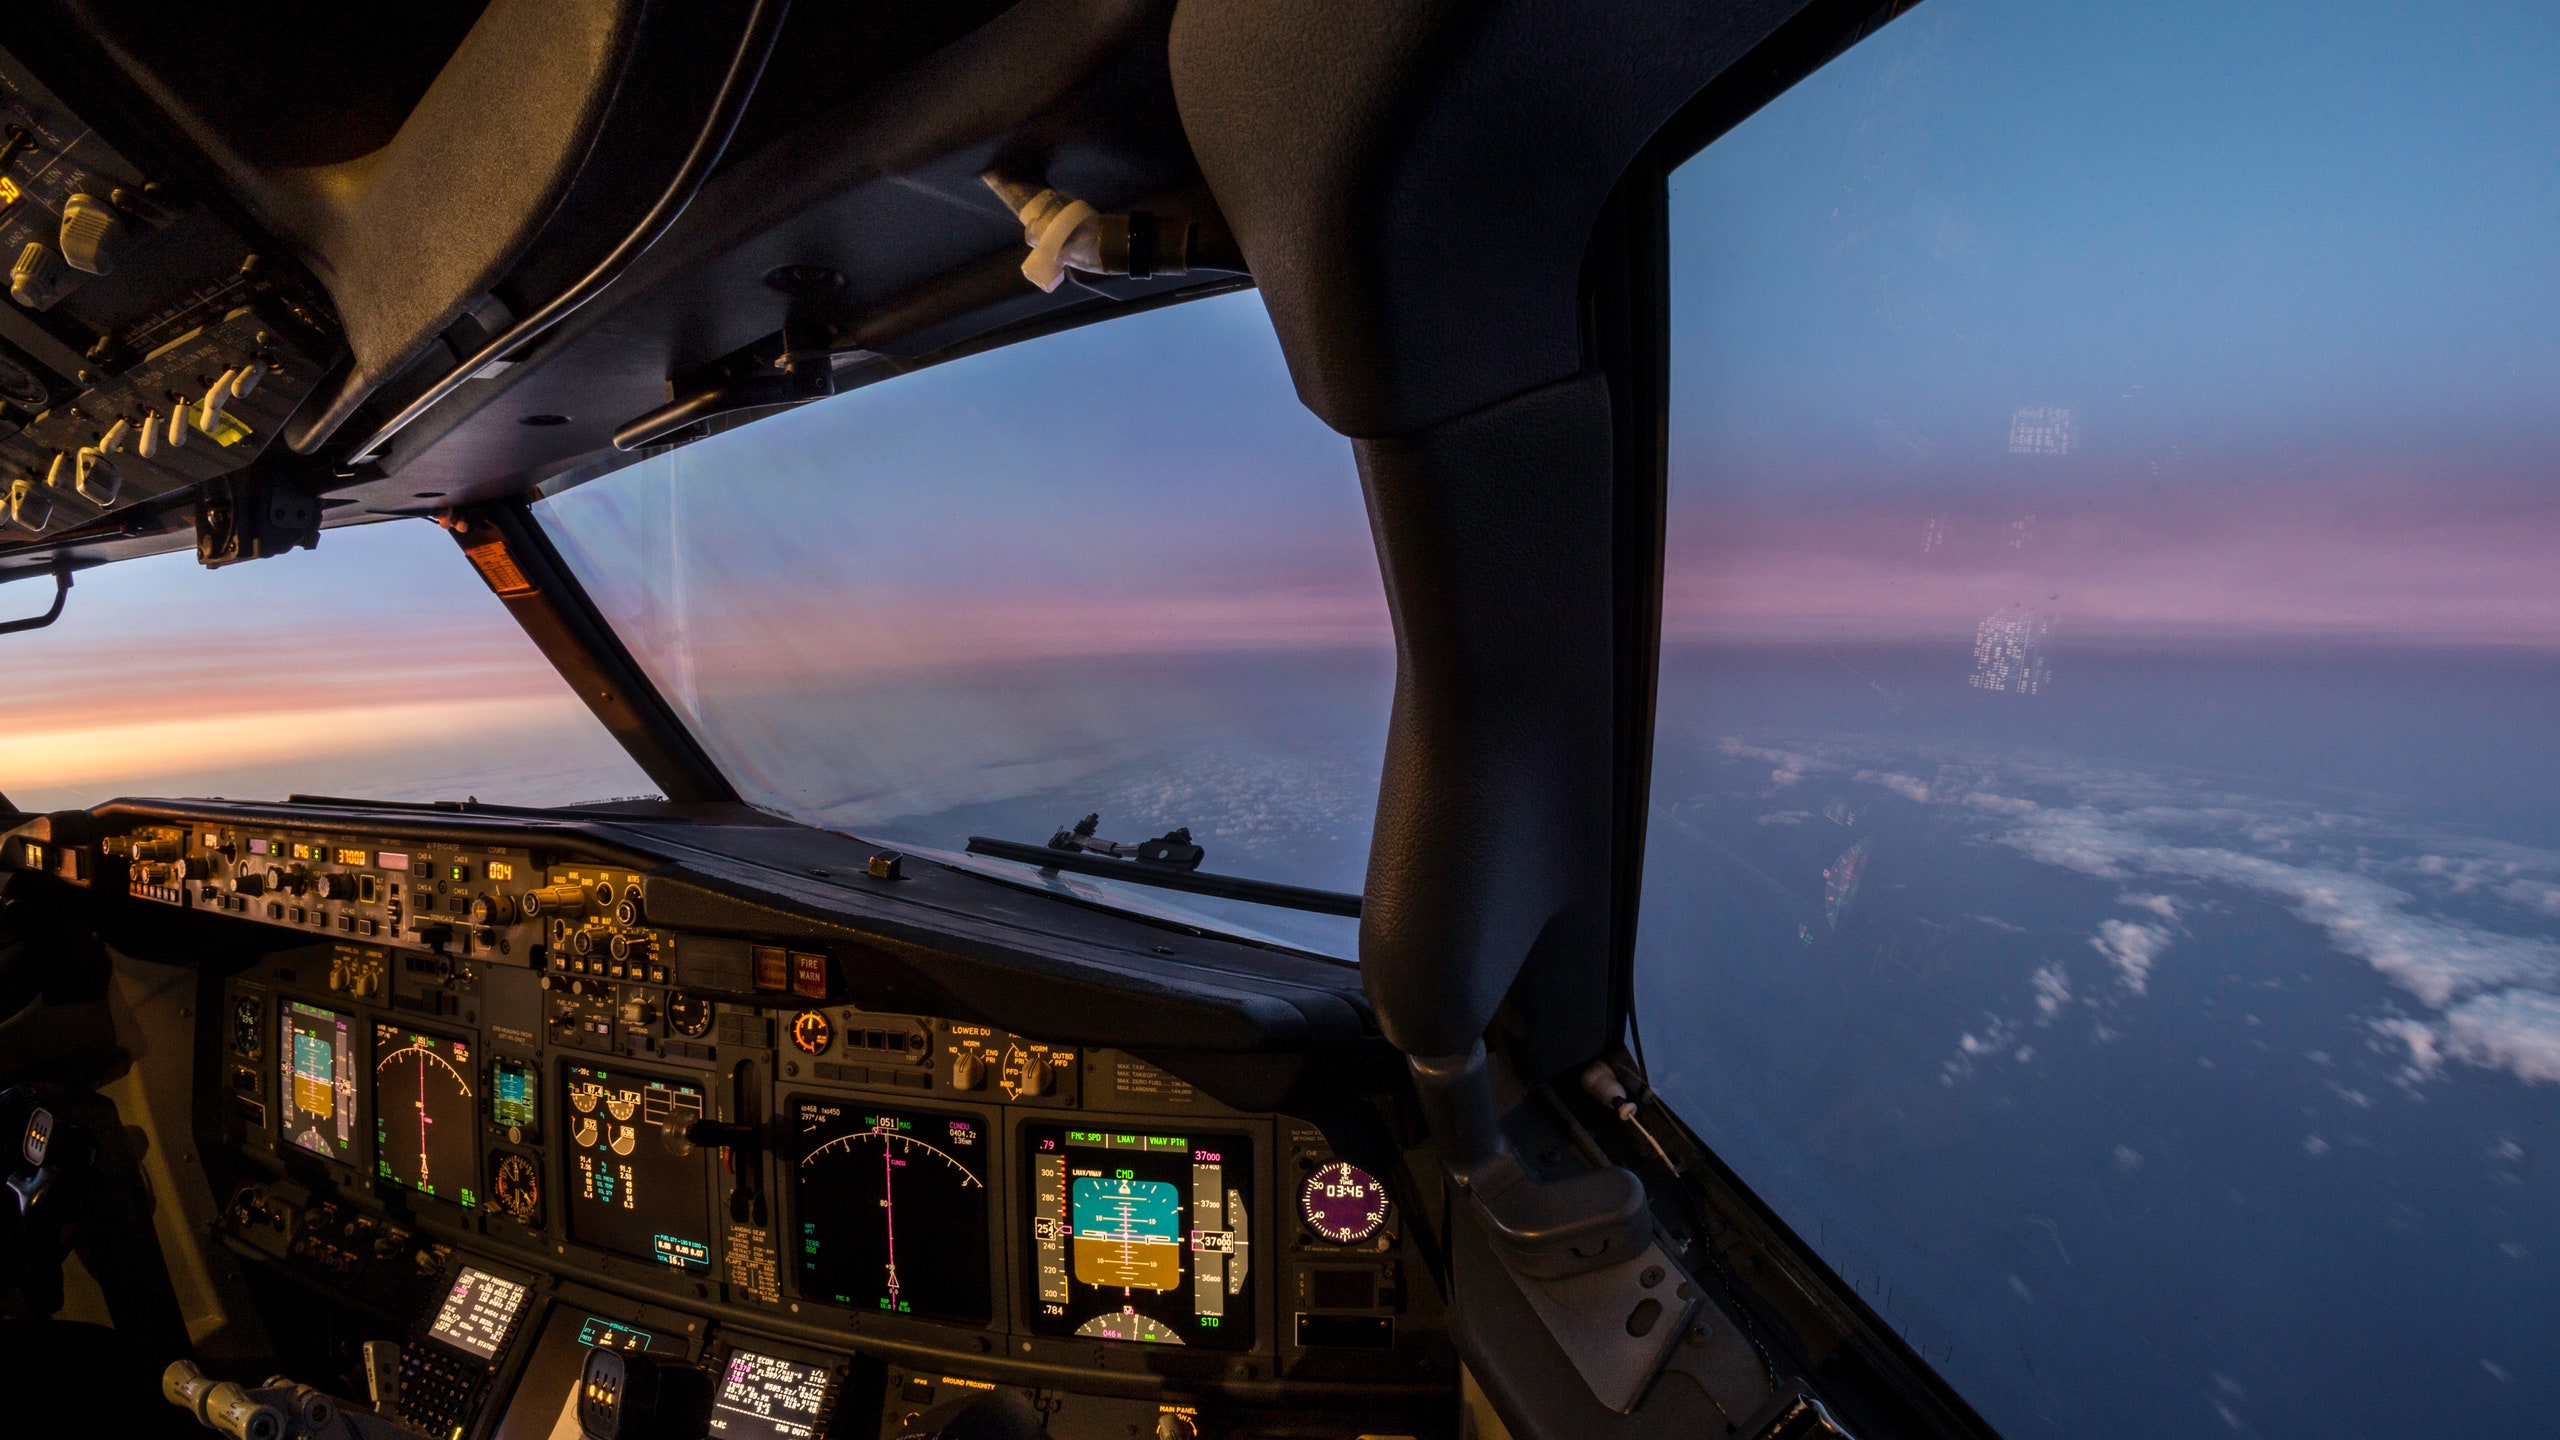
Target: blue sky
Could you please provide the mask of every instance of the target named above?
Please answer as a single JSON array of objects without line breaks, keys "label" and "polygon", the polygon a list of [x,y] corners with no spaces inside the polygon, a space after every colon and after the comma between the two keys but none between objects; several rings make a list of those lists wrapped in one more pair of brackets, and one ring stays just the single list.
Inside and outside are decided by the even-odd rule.
[{"label": "blue sky", "polygon": [[[2052,610],[2071,632],[2119,638],[2306,637],[2547,646],[2560,631],[2560,502],[2550,481],[2560,438],[2560,150],[2560,13],[2526,6],[2180,4],[2056,7],[1997,0],[1937,0],[1906,15],[1686,165],[1671,184],[1674,297],[1672,635],[1962,640],[1985,611],[2020,604]],[[2024,416],[2067,417],[2068,451],[2019,453],[2014,431]]]}]

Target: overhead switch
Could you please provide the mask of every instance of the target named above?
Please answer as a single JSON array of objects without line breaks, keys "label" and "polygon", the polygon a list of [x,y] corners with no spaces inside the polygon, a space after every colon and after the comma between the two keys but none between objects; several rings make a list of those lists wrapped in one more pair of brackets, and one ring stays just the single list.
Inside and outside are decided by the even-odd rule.
[{"label": "overhead switch", "polygon": [[129,232],[121,216],[106,202],[85,194],[72,194],[64,204],[60,236],[62,258],[74,269],[100,276],[112,273],[129,240]]}]

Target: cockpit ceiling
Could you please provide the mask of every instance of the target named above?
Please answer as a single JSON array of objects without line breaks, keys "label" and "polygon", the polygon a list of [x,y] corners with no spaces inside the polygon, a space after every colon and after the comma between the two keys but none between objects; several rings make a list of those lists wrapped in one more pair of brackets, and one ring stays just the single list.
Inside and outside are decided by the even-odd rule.
[{"label": "cockpit ceiling", "polygon": [[[262,12],[203,46],[169,6],[35,3],[2,42],[17,72],[72,82],[82,105],[31,97],[126,158],[119,273],[76,281],[58,306],[0,306],[0,353],[39,387],[0,412],[0,579],[189,547],[214,564],[316,541],[312,523],[203,542],[209,499],[254,519],[272,491],[294,497],[318,528],[429,513],[510,496],[562,470],[616,460],[615,432],[689,397],[731,424],[790,367],[797,400],[865,383],[1012,335],[1245,281],[1182,133],[1167,69],[1168,3],[798,5],[760,40],[777,6],[739,2],[678,11],[636,0],[590,0],[531,17],[514,2]],[[1024,176],[1109,212],[1152,206],[1203,235],[1188,273],[1114,278],[1080,274],[1046,294],[1023,277],[1024,225],[980,178],[989,170]],[[223,398],[248,434],[188,453],[179,471],[125,443],[180,395],[196,420],[224,375],[262,364],[269,394]],[[548,74],[551,62],[501,71],[490,36],[559,35],[560,95],[484,94],[493,77]],[[55,490],[9,524],[7,480],[44,482],[94,448],[126,488]],[[125,379],[181,326],[145,322],[185,303],[242,332]],[[725,141],[690,200],[662,187],[722,124]],[[722,77],[744,68],[752,98],[713,126]],[[483,357],[564,297],[593,293],[553,325]],[[668,212],[677,216],[622,269],[616,247]],[[12,243],[46,239],[67,196],[37,196],[51,207]],[[549,188],[502,174],[549,158],[560,172]],[[828,352],[814,381],[805,354]]]}]

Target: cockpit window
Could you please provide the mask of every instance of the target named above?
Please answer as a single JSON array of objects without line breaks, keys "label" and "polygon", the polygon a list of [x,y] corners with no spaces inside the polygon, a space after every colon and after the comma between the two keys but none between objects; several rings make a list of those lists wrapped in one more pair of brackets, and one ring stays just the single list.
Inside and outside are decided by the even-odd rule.
[{"label": "cockpit window", "polygon": [[[85,807],[125,794],[280,799],[293,792],[390,800],[562,805],[646,795],[655,787],[599,725],[437,526],[420,520],[329,529],[317,548],[208,572],[185,552],[78,571],[60,618],[48,628],[0,636],[0,796],[29,811]],[[41,614],[53,587],[42,578],[0,586],[0,619]]]},{"label": "cockpit window", "polygon": [[2107,1437],[2535,1430],[2560,1410],[2560,1311],[2548,1299],[2560,1241],[2560,725],[2560,167],[2560,11],[2537,5],[2050,5],[1931,0],[1688,161],[1671,179],[1672,399],[1666,637],[1636,987],[1651,1079],[1707,1140],[2005,1434]]},{"label": "cockpit window", "polygon": [[[1394,669],[1388,619],[1350,447],[1300,406],[1258,296],[1240,293],[1091,326],[927,369],[713,436],[538,501],[546,532],[656,684],[744,796],[777,812],[870,839],[955,855],[975,836],[1038,843],[1096,813],[1098,837],[1134,844],[1184,827],[1206,852],[1202,871],[1357,893],[1363,879]],[[1117,900],[1348,957],[1353,921],[1152,891],[1114,890]]]}]

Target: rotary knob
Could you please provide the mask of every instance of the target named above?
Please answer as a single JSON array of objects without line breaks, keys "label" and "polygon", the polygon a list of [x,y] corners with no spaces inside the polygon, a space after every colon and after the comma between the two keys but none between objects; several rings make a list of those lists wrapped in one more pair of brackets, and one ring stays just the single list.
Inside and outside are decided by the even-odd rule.
[{"label": "rotary knob", "polygon": [[515,906],[510,897],[500,894],[477,896],[471,903],[469,914],[472,924],[477,927],[490,927],[511,924],[515,918]]},{"label": "rotary knob", "polygon": [[955,1056],[952,1065],[951,1080],[954,1090],[973,1091],[983,1088],[986,1081],[986,1065],[983,1057],[973,1050],[962,1050]]},{"label": "rotary knob", "polygon": [[265,873],[264,879],[267,889],[272,893],[303,894],[307,887],[307,876],[299,869],[277,866],[270,866]]},{"label": "rotary knob", "polygon": [[259,896],[267,891],[267,877],[259,873],[245,870],[234,879],[232,887],[235,893],[245,896]]},{"label": "rotary knob", "polygon": [[325,872],[311,877],[311,886],[319,898],[326,900],[344,900],[353,899],[357,892],[356,878],[352,875],[343,873]]},{"label": "rotary knob", "polygon": [[621,1021],[626,1027],[646,1030],[653,1027],[659,1015],[659,1008],[653,996],[643,992],[625,1000],[619,1010]]},{"label": "rotary knob", "polygon": [[523,899],[524,912],[529,915],[552,913],[572,916],[585,907],[588,893],[584,886],[574,883],[543,886],[528,892]]}]

